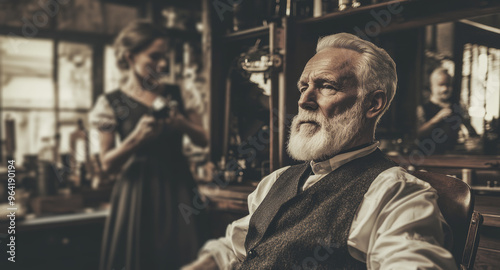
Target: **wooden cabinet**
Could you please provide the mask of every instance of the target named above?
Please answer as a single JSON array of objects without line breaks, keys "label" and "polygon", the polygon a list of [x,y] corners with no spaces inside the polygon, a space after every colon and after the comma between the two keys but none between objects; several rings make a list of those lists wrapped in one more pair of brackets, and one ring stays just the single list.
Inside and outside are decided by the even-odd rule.
[{"label": "wooden cabinet", "polygon": [[[211,157],[214,162],[219,165],[219,169],[227,172],[231,170],[230,162],[238,162],[237,166],[246,168],[244,177],[248,180],[259,180],[262,176],[286,164],[285,157],[286,124],[283,117],[287,110],[286,89],[285,83],[287,62],[286,47],[286,21],[272,22],[267,25],[239,32],[226,34],[223,22],[209,9],[212,22],[211,27],[210,48],[211,68],[210,72],[211,102],[210,119]],[[267,57],[280,61],[266,73],[250,73],[241,68],[242,54],[247,53],[260,41],[259,51],[268,54],[258,59],[262,64],[266,62],[261,60]],[[255,79],[248,78],[255,75]]]},{"label": "wooden cabinet", "polygon": [[476,192],[475,210],[483,214],[484,220],[482,228],[481,226],[479,247],[477,253],[474,269],[497,269],[500,262],[500,192],[490,193]]},{"label": "wooden cabinet", "polygon": [[[11,263],[7,261],[7,256],[10,256],[6,251],[5,239],[0,235],[0,251],[2,251],[0,266],[5,264],[6,268],[1,269],[72,269],[79,270],[98,269],[105,218],[109,211],[99,211],[89,214],[71,214],[48,217],[40,217],[33,219],[22,221],[18,219],[16,223],[15,246],[15,263]],[[2,223],[0,226],[3,232],[7,232],[7,224]]]},{"label": "wooden cabinet", "polygon": [[231,122],[228,115],[235,105],[230,96],[239,90],[231,86],[230,71],[239,55],[254,45],[257,39],[261,39],[261,44],[274,45],[274,53],[280,53],[284,64],[269,76],[272,83],[268,104],[270,135],[270,141],[265,154],[269,160],[271,171],[293,162],[286,153],[286,144],[289,120],[297,113],[297,103],[299,95],[295,85],[306,63],[314,54],[318,38],[325,35],[341,32],[349,32],[371,41],[388,51],[396,62],[399,80],[397,93],[390,110],[382,119],[377,131],[377,138],[413,138],[415,133],[416,108],[420,101],[421,79],[423,60],[424,26],[444,22],[475,16],[500,12],[500,3],[493,1],[453,1],[404,0],[386,2],[343,11],[330,13],[321,17],[298,19],[291,17],[284,17],[265,26],[259,26],[228,34],[227,23],[233,18],[226,13],[223,21],[209,2],[204,4],[208,12],[209,32],[209,39],[205,47],[210,48],[206,51],[210,56],[210,95],[211,159],[216,163],[228,154],[229,135]]}]

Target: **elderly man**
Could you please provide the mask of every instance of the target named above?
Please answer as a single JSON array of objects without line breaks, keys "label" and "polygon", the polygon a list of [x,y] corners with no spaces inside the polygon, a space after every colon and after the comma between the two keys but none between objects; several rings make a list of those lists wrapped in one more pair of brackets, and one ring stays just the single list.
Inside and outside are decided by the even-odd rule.
[{"label": "elderly man", "polygon": [[378,120],[387,109],[395,94],[397,80],[395,64],[385,51],[368,42],[349,34],[342,33],[321,38],[317,46],[317,52],[306,65],[298,83],[300,93],[299,112],[292,124],[288,152],[294,159],[306,161],[302,164],[279,169],[263,179],[253,193],[248,196],[249,215],[228,225],[225,237],[207,242],[200,252],[199,259],[184,269],[457,269],[453,257],[445,247],[448,229],[436,203],[437,193],[430,185],[414,177],[385,157],[374,140],[374,132]]}]

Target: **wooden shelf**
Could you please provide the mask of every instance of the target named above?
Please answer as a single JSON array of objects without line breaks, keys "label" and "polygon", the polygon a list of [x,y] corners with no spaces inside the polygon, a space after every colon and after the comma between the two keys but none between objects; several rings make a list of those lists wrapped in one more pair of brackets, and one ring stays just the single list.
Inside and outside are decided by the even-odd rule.
[{"label": "wooden shelf", "polygon": [[[379,27],[380,33],[384,33],[404,30],[432,24],[454,21],[466,18],[473,17],[500,12],[500,2],[490,0],[481,5],[474,1],[460,1],[456,2],[446,1],[416,0],[401,0],[386,2],[343,11],[333,12],[320,17],[308,18],[297,21],[298,26],[306,28],[307,30],[321,35],[340,31],[354,32],[354,27],[359,27],[363,32],[365,27],[370,26],[375,22]],[[381,25],[374,16],[375,12],[382,10],[387,10],[388,5],[398,4],[397,8],[402,10],[396,14],[392,14],[387,25]]]},{"label": "wooden shelf", "polygon": [[216,188],[206,185],[199,184],[198,187],[201,193],[211,199],[217,198],[222,199],[237,200],[246,202],[248,195],[255,190],[256,186],[248,185],[229,185],[223,188],[221,187],[216,187]]},{"label": "wooden shelf", "polygon": [[248,212],[247,198],[250,193],[254,191],[256,187],[253,185],[229,185],[223,188],[219,187],[214,188],[208,185],[200,184],[198,186],[201,194],[207,197],[210,204],[210,208],[219,211],[227,211],[231,212],[247,214]]},{"label": "wooden shelf", "polygon": [[358,8],[350,8],[344,11],[338,11],[327,14],[319,17],[315,17],[303,19],[298,21],[298,24],[312,24],[322,22],[326,22],[339,19],[347,16],[351,16],[357,14],[363,14],[375,9],[384,8],[390,5],[398,3],[403,4],[410,2],[415,2],[411,0],[394,0],[392,1],[386,2],[370,5],[362,6]]},{"label": "wooden shelf", "polygon": [[402,165],[412,165],[420,167],[431,167],[454,168],[467,168],[472,169],[495,170],[500,170],[499,164],[500,156],[481,156],[459,155],[435,155],[425,156],[421,161],[417,155],[414,162],[411,162],[409,156],[397,155],[388,155],[394,161]]},{"label": "wooden shelf", "polygon": [[261,26],[243,30],[227,34],[223,37],[225,42],[229,42],[234,41],[245,39],[258,37],[265,36],[269,34],[269,25],[265,25],[267,26]]},{"label": "wooden shelf", "polygon": [[486,214],[482,214],[484,219],[483,225],[486,226],[496,227],[500,227],[500,215]]},{"label": "wooden shelf", "polygon": [[477,186],[471,186],[471,189],[475,191],[481,192],[496,193],[500,193],[500,187],[495,187]]},{"label": "wooden shelf", "polygon": [[477,211],[483,215],[484,219],[483,225],[488,226],[496,227],[500,227],[500,210],[498,204],[500,201],[500,197],[496,196],[484,196],[475,196],[475,211]]}]

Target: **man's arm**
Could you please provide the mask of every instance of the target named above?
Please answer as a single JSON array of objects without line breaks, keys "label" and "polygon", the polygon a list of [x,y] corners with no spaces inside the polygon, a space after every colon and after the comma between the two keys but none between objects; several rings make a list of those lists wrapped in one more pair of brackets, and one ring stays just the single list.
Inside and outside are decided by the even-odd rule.
[{"label": "man's arm", "polygon": [[198,259],[192,263],[183,267],[182,270],[200,270],[233,269],[233,266],[243,261],[246,255],[246,251],[244,245],[251,217],[265,197],[277,179],[288,167],[284,167],[272,173],[261,180],[255,191],[250,194],[247,199],[249,211],[249,215],[235,221],[228,225],[225,236],[215,240],[209,240],[200,250]]},{"label": "man's arm", "polygon": [[183,270],[217,270],[219,269],[214,258],[209,254],[206,254],[199,256],[199,258],[195,261],[190,264],[185,266],[180,269]]},{"label": "man's arm", "polygon": [[450,243],[448,236],[449,228],[441,214],[437,204],[437,193],[429,184],[412,176],[401,168],[397,167],[388,170],[379,175],[372,185],[367,193],[352,227],[349,237],[349,246],[351,254],[358,259],[366,261],[368,269],[457,269],[454,259],[450,252],[444,247]]}]

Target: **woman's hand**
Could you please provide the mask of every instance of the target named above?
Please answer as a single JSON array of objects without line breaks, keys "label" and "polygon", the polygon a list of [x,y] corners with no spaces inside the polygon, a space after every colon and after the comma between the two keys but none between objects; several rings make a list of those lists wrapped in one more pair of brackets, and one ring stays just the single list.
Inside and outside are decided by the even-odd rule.
[{"label": "woman's hand", "polygon": [[152,116],[148,115],[144,115],[139,121],[136,126],[133,132],[133,137],[138,144],[145,142],[157,137],[161,133],[163,126],[163,121],[157,120]]},{"label": "woman's hand", "polygon": [[163,122],[157,120],[153,117],[145,114],[138,122],[135,128],[119,146],[115,147],[114,141],[115,137],[114,133],[108,132],[100,132],[100,140],[102,167],[103,172],[108,173],[115,173],[119,171],[123,165],[128,159],[143,143],[156,137],[159,135],[163,127]]},{"label": "woman's hand", "polygon": [[203,127],[201,121],[201,117],[197,113],[193,112],[188,112],[187,117],[180,113],[174,111],[170,116],[170,117],[164,120],[165,124],[170,128],[177,130],[188,135],[188,136],[194,144],[201,147],[205,147],[208,143],[208,137]]},{"label": "woman's hand", "polygon": [[164,120],[165,125],[169,128],[183,132],[185,132],[186,122],[187,120],[182,114],[178,113],[173,115],[172,115]]}]

